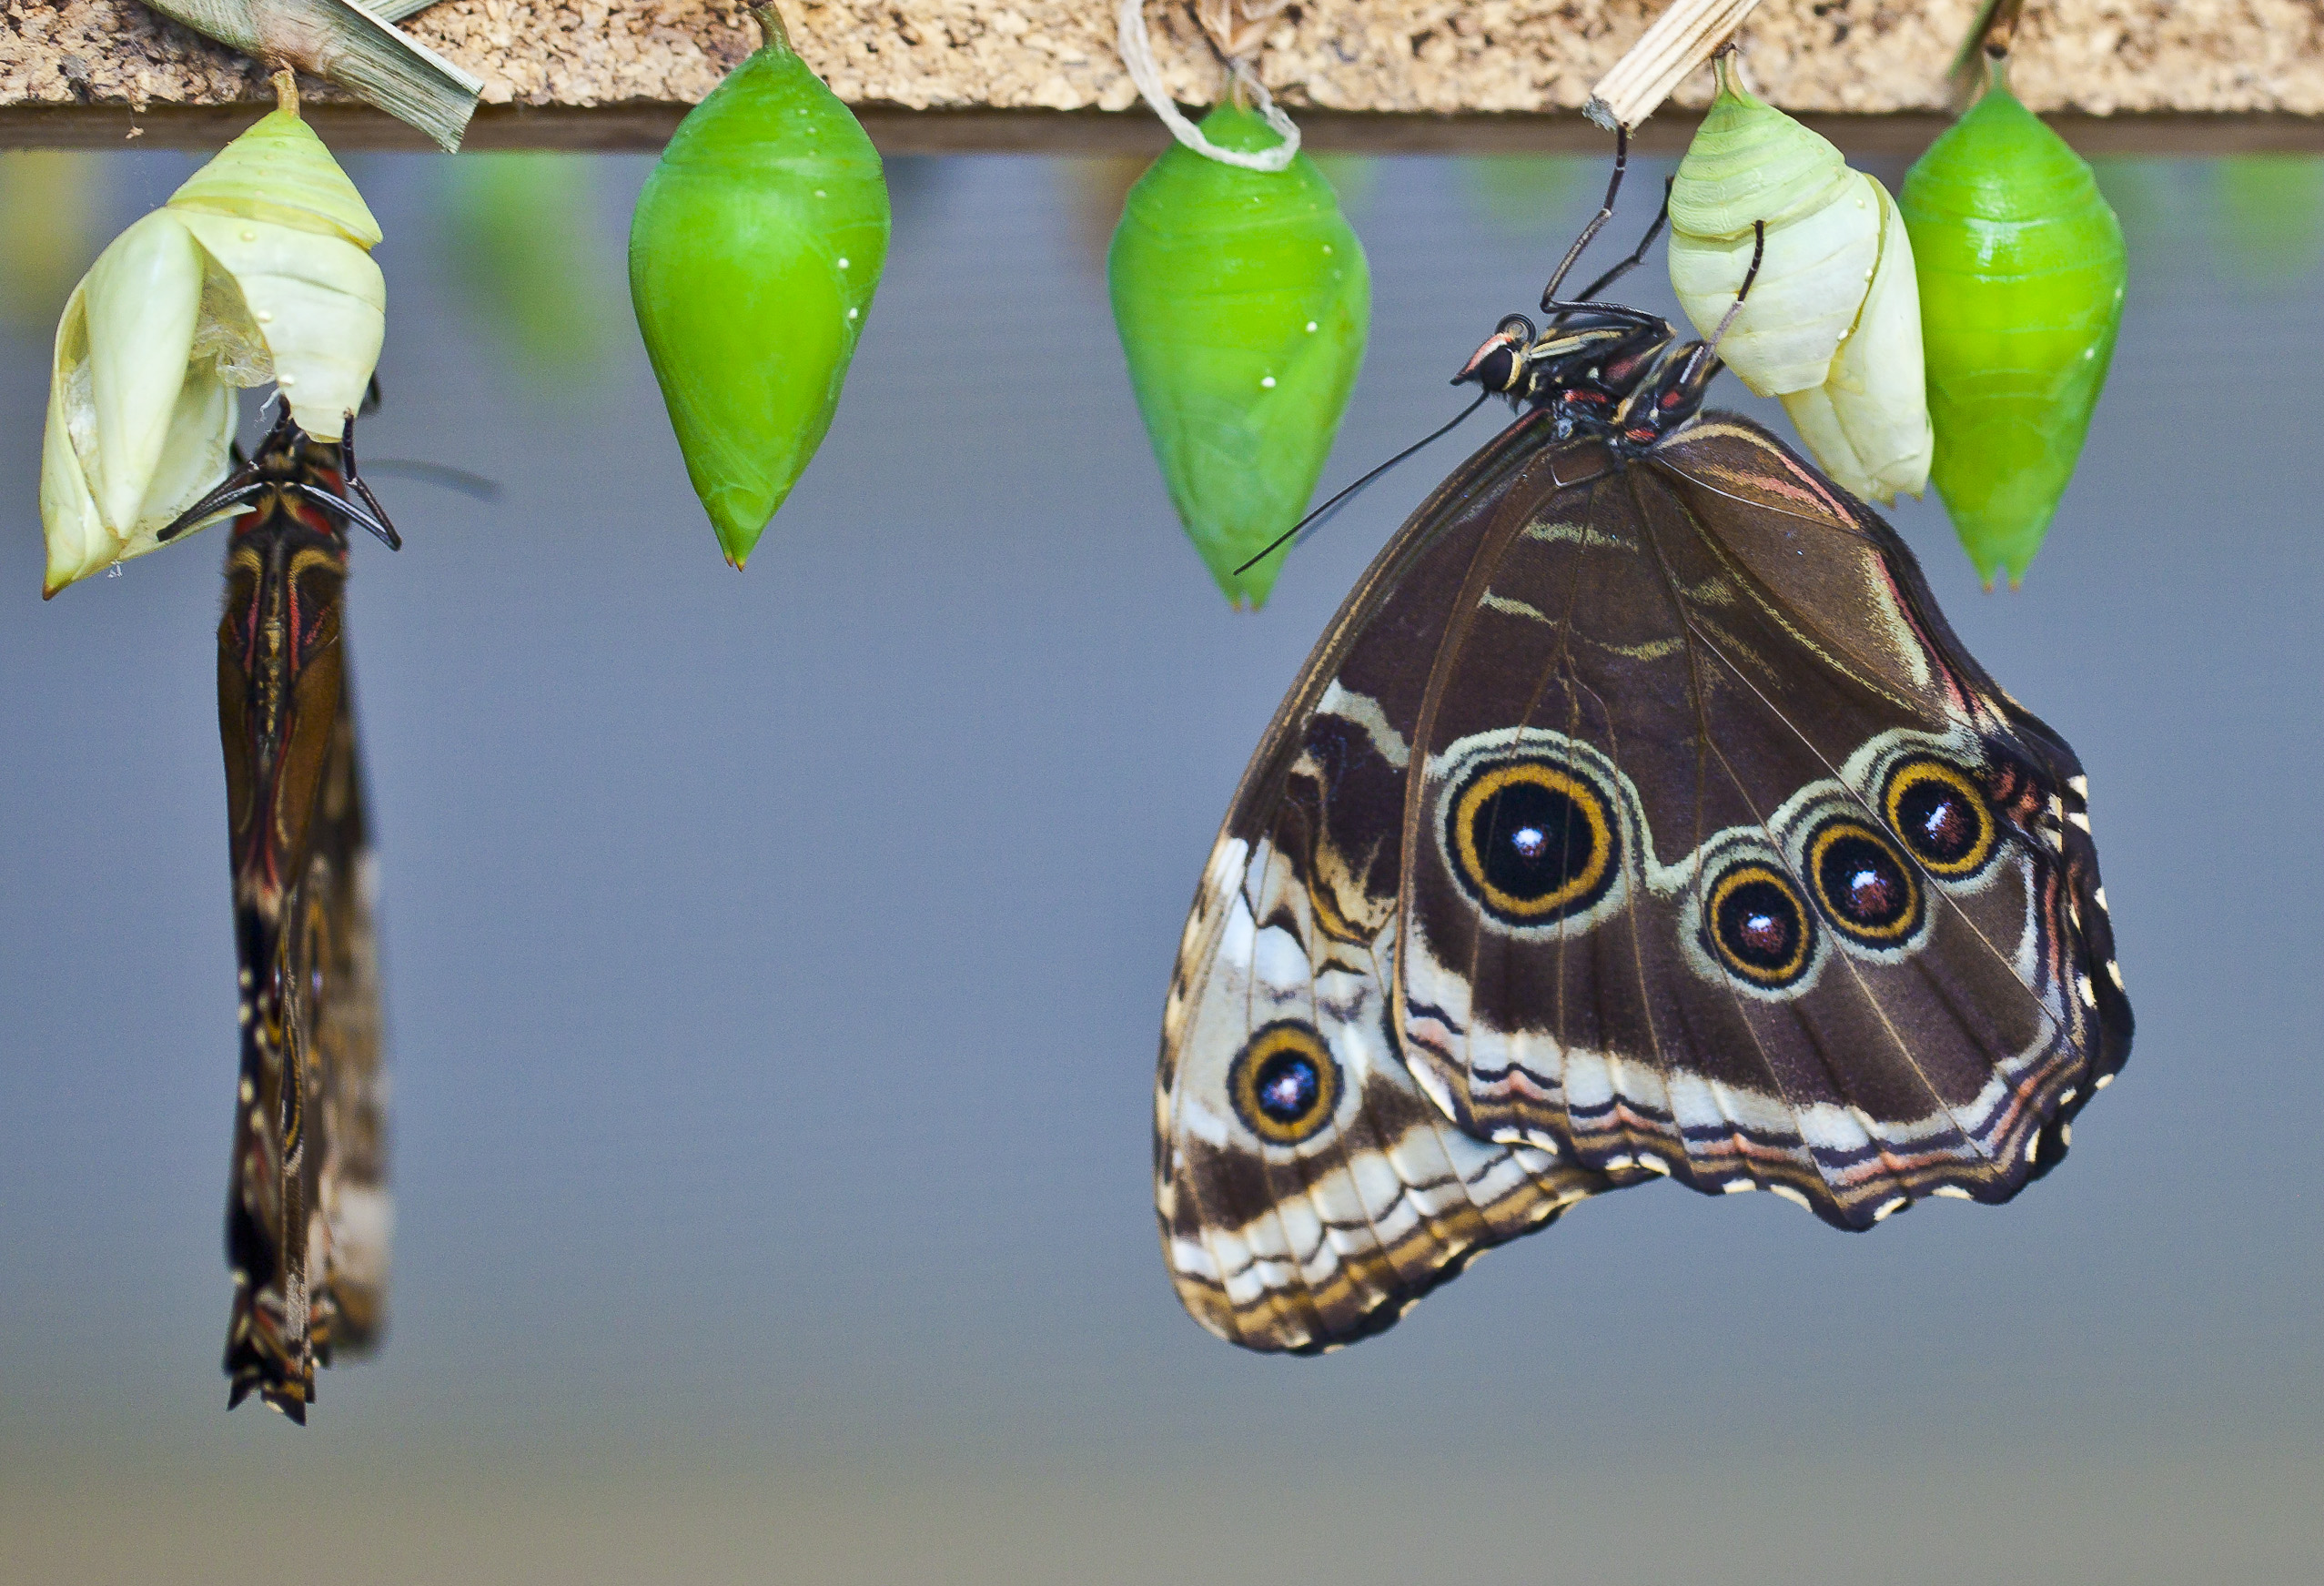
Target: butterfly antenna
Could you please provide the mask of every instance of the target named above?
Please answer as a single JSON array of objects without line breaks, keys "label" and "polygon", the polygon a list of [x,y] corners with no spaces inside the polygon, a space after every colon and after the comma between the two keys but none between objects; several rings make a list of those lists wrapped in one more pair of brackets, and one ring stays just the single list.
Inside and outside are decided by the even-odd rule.
[{"label": "butterfly antenna", "polygon": [[1548,312],[1562,282],[1590,243],[1613,215],[1615,201],[1625,172],[1627,153],[1627,127],[1618,127],[1616,157],[1609,187],[1600,210],[1587,225],[1569,249],[1544,289],[1541,299],[1543,311]]},{"label": "butterfly antenna", "polygon": [[1234,571],[1238,577],[1286,544],[1301,540],[1374,480],[1465,421],[1494,393],[1483,390],[1475,400],[1450,421],[1376,467],[1330,498]]},{"label": "butterfly antenna", "polygon": [[1657,216],[1634,252],[1604,273],[1579,294],[1575,301],[1588,301],[1623,275],[1643,263],[1647,253],[1668,220],[1670,201],[1675,179],[1674,176],[1666,178],[1664,194]]}]

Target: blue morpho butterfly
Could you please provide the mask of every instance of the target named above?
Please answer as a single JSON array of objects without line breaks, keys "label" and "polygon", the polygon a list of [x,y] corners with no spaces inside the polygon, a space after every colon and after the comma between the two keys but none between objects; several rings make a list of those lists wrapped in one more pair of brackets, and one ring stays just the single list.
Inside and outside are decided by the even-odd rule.
[{"label": "blue morpho butterfly", "polygon": [[1719,359],[1654,315],[1592,301],[1654,238],[1572,300],[1557,288],[1614,207],[1622,152],[1604,204],[1543,292],[1544,328],[1507,318],[1455,378],[1511,397],[1521,416],[1441,484],[1376,558],[1319,642],[1244,775],[1204,873],[1169,987],[1156,1087],[1157,1207],[1167,1268],[1187,1308],[1208,1329],[1253,1349],[1320,1351],[1381,1329],[1483,1249],[1542,1227],[1580,1198],[1665,1176],[1705,1193],[1769,1189],[1842,1228],[1864,1228],[1931,1194],[2000,1203],[2063,1157],[2074,1116],[2125,1062],[2131,1035],[2076,756],[2061,737],[2001,691],[1947,627],[1912,555],[1885,522],[1755,423],[1701,406]]}]

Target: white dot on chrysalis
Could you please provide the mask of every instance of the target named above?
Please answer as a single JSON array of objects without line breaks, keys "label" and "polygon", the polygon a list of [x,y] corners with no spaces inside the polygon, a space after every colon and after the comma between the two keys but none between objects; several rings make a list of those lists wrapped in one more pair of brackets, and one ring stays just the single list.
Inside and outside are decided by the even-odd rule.
[{"label": "white dot on chrysalis", "polygon": [[859,314],[859,310],[852,307],[847,312],[846,318],[851,320],[855,319]]},{"label": "white dot on chrysalis", "polygon": [[844,257],[841,257],[836,261],[838,268],[844,269],[849,268],[850,260]]},{"label": "white dot on chrysalis", "polygon": [[1318,331],[1319,328],[1317,321],[1310,320],[1306,323],[1305,329],[1308,333],[1314,333]]},{"label": "white dot on chrysalis", "polygon": [[819,198],[826,197],[826,192],[823,189],[815,189],[814,196]]},{"label": "white dot on chrysalis", "polygon": [[1333,252],[1331,245],[1323,245],[1322,251],[1328,255]]},{"label": "white dot on chrysalis", "polygon": [[1263,389],[1273,389],[1277,383],[1275,378],[1270,375],[1263,378],[1260,383]]}]

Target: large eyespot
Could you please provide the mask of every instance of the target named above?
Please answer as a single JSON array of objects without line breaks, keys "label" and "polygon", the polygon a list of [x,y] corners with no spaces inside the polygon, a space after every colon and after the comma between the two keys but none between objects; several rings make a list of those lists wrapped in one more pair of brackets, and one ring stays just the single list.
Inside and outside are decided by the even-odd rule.
[{"label": "large eyespot", "polygon": [[1296,1146],[1315,1135],[1331,1119],[1337,1108],[1342,1086],[1340,1070],[1313,1025],[1295,1021],[1277,1021],[1257,1030],[1233,1061],[1227,1079],[1230,1096],[1241,1121],[1262,1140],[1279,1146]]},{"label": "large eyespot", "polygon": [[1971,876],[1990,859],[1997,844],[1997,824],[1984,790],[1965,771],[1931,756],[1916,755],[1900,761],[1889,771],[1882,795],[1882,811],[1889,826],[1931,874],[1949,880]]},{"label": "large eyespot", "polygon": [[1450,803],[1446,842],[1463,887],[1491,914],[1516,926],[1545,924],[1587,908],[1604,895],[1618,874],[1619,860],[1614,818],[1601,790],[1566,766],[1544,759],[1486,763],[1465,779]]},{"label": "large eyespot", "polygon": [[1918,931],[1924,912],[1921,890],[1905,856],[1884,836],[1863,821],[1840,816],[1814,828],[1804,846],[1805,867],[1819,906],[1842,935],[1868,947],[1901,946]]},{"label": "large eyespot", "polygon": [[1792,985],[1806,975],[1814,960],[1814,928],[1805,902],[1793,880],[1762,860],[1738,862],[1717,874],[1707,889],[1703,926],[1707,945],[1720,965],[1753,985],[1771,989]]}]

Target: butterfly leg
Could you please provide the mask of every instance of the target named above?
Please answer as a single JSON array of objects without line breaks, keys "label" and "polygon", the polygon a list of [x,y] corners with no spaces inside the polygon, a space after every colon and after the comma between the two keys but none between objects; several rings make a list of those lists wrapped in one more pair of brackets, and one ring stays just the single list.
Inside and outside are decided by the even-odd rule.
[{"label": "butterfly leg", "polygon": [[1607,191],[1600,209],[1571,247],[1545,287],[1541,298],[1542,310],[1549,313],[1557,298],[1558,288],[1591,240],[1614,214],[1614,204],[1625,173],[1627,155],[1627,128],[1618,127],[1615,162]]},{"label": "butterfly leg", "polygon": [[1751,261],[1733,303],[1723,317],[1713,334],[1696,354],[1696,359],[1706,360],[1715,359],[1715,349],[1741,313],[1763,261],[1765,237],[1765,222],[1754,221],[1754,247]]},{"label": "butterfly leg", "polygon": [[305,492],[335,508],[375,535],[392,550],[400,550],[401,540],[381,504],[359,475],[353,448],[353,434],[356,414],[350,411],[344,415],[342,435],[339,444],[341,471],[345,483],[369,510],[368,514],[351,502],[330,500],[310,488]]},{"label": "butterfly leg", "polygon": [[[1668,221],[1670,200],[1675,179],[1674,176],[1666,179],[1664,194],[1657,216],[1633,253],[1608,270],[1578,295],[1574,302],[1587,302],[1622,276],[1643,263],[1648,251]],[[1542,306],[1545,311],[1551,306],[1546,303]]]}]

